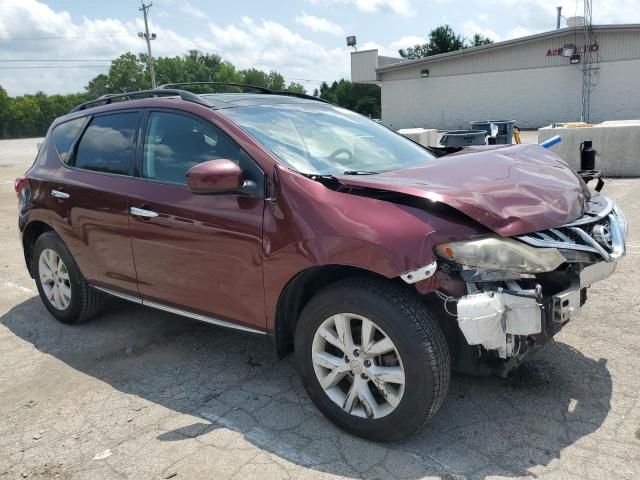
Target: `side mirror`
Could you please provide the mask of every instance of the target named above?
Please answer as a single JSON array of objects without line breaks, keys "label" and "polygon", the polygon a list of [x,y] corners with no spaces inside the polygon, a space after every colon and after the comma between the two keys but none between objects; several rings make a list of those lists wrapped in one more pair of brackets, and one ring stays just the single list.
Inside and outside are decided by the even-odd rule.
[{"label": "side mirror", "polygon": [[226,159],[214,159],[198,164],[189,169],[186,174],[187,187],[194,193],[199,194],[208,194],[221,193],[241,189],[244,183],[242,171],[237,164],[230,160]]}]

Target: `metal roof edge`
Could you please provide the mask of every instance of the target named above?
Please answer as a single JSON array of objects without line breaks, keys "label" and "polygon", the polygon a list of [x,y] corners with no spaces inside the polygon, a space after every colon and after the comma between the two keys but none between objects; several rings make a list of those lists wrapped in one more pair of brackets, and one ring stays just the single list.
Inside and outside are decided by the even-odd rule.
[{"label": "metal roof edge", "polygon": [[[523,44],[542,39],[557,36],[561,36],[572,32],[577,29],[573,27],[567,27],[562,29],[558,29],[517,38],[498,42],[492,44],[475,47],[469,47],[464,49],[412,60],[406,60],[398,59],[398,62],[376,68],[376,72],[381,73],[401,68],[405,68],[428,63],[462,55],[470,55],[483,52],[494,49],[504,48],[516,45]],[[606,24],[602,25],[592,25],[593,30],[598,31],[640,30],[640,24]],[[578,27],[578,30],[582,31],[583,27]]]}]

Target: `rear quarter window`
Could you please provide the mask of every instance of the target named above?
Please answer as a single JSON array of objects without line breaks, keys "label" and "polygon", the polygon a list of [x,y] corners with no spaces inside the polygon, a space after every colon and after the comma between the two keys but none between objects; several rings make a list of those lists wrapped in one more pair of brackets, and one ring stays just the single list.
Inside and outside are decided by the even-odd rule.
[{"label": "rear quarter window", "polygon": [[86,121],[86,117],[81,117],[76,119],[65,122],[55,127],[52,133],[53,142],[60,158],[63,162],[68,163],[68,159],[70,158],[69,154],[73,145],[83,126]]}]

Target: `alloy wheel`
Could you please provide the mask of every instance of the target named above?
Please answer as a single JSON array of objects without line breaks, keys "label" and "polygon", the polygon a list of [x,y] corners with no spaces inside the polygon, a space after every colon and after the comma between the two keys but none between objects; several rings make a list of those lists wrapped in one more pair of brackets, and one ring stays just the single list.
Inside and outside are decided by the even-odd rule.
[{"label": "alloy wheel", "polygon": [[329,398],[344,411],[354,416],[371,419],[381,418],[393,412],[400,403],[405,389],[405,372],[398,350],[388,335],[370,319],[359,315],[341,312],[324,320],[315,333],[312,345],[312,361],[317,380]]},{"label": "alloy wheel", "polygon": [[41,253],[39,259],[38,269],[41,285],[47,299],[56,309],[61,310],[67,309],[71,302],[71,294],[72,294],[69,274],[66,266],[59,255],[53,249],[44,249]]}]

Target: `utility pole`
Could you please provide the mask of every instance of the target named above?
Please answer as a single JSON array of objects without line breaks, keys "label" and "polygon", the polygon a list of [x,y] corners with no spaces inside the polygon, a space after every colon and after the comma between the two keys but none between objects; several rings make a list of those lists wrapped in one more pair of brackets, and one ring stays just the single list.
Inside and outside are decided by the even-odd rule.
[{"label": "utility pole", "polygon": [[145,28],[145,32],[139,32],[138,36],[145,39],[147,44],[148,52],[148,65],[151,77],[152,87],[155,89],[157,85],[156,82],[154,67],[154,61],[151,50],[151,40],[156,40],[156,33],[151,34],[149,33],[148,20],[148,11],[152,4],[145,5],[143,1],[140,1],[142,5],[139,10],[143,12],[144,18]]},{"label": "utility pole", "polygon": [[558,6],[557,9],[557,18],[556,29],[560,29],[561,27],[562,10],[562,6]]}]

